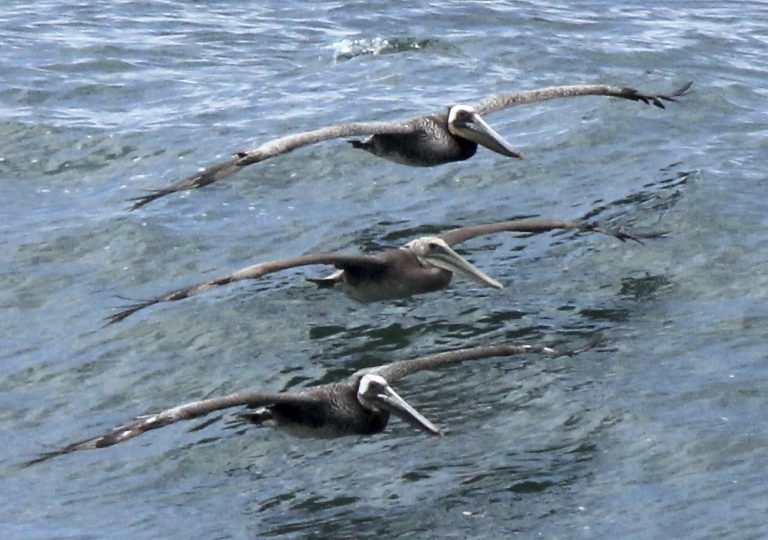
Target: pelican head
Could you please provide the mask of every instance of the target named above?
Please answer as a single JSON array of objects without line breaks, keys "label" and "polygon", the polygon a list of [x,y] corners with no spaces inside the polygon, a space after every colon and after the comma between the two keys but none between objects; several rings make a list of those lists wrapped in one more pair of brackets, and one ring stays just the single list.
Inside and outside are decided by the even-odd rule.
[{"label": "pelican head", "polygon": [[481,271],[457,253],[441,238],[428,236],[413,240],[404,246],[414,254],[423,266],[433,266],[453,273],[457,273],[474,282],[487,287],[500,289],[504,286]]},{"label": "pelican head", "polygon": [[523,155],[512,147],[503,137],[490,127],[476,111],[470,105],[455,105],[449,108],[447,125],[449,132],[455,136],[474,142],[502,155],[522,159]]},{"label": "pelican head", "polygon": [[383,377],[374,373],[367,373],[362,376],[358,385],[357,398],[362,406],[373,411],[385,411],[395,415],[412,426],[433,435],[442,435],[441,430],[408,404],[404,399],[400,397]]}]

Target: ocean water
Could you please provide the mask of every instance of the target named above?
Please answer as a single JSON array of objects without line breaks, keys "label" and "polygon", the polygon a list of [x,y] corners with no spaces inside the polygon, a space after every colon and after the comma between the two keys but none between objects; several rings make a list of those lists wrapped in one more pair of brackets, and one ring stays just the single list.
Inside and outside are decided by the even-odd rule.
[{"label": "ocean water", "polygon": [[[768,153],[768,3],[677,2],[666,7],[637,2],[269,2],[10,2],[0,10],[0,408],[3,430],[0,464],[0,535],[4,538],[125,538],[384,537],[410,533],[419,537],[666,538],[760,538],[768,536],[768,428],[765,411],[768,382],[768,204],[766,200]],[[325,440],[299,439],[265,428],[243,428],[226,413],[156,431],[114,447],[62,456],[29,468],[20,465],[40,453],[104,431],[135,416],[188,401],[243,389],[290,390],[343,378],[360,368],[454,348],[505,342],[576,346],[597,332],[604,336],[601,346],[573,358],[516,357],[466,364],[397,381],[397,391],[447,432],[445,438],[429,438],[394,418],[381,435]],[[693,80],[691,93],[665,109],[598,97],[554,101],[497,112],[487,120],[527,156],[522,162],[481,150],[469,161],[425,169],[404,167],[355,150],[341,140],[311,146],[245,169],[235,177],[200,190],[170,196],[130,213],[125,199],[166,186],[238,150],[282,135],[348,120],[389,120],[427,112],[501,92],[575,83],[625,84],[649,92],[670,91]],[[459,251],[507,287],[495,292],[458,278],[448,290],[401,301],[362,305],[304,281],[323,269],[298,269],[145,310],[113,326],[103,321],[128,299],[146,298],[264,260],[320,251],[375,251],[432,231],[529,215],[581,219],[637,231],[666,231],[666,237],[637,244],[589,234],[495,235],[465,243]]]}]

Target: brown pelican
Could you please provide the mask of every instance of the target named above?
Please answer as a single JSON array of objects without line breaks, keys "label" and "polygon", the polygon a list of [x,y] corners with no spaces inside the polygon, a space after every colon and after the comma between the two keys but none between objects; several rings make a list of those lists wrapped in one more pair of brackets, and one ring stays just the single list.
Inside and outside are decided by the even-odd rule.
[{"label": "brown pelican", "polygon": [[548,87],[536,90],[498,94],[473,104],[455,104],[443,112],[419,116],[391,122],[354,122],[334,125],[278,138],[264,143],[251,149],[238,152],[230,159],[207,168],[167,188],[152,190],[145,195],[130,199],[133,203],[130,209],[134,210],[168,194],[202,187],[232,175],[245,167],[294,150],[301,147],[332,139],[360,136],[370,136],[363,140],[349,140],[353,146],[393,161],[414,166],[432,166],[468,159],[474,155],[479,144],[508,157],[522,158],[522,154],[516,150],[483,120],[482,116],[515,106],[558,98],[581,96],[606,96],[641,102],[664,108],[664,101],[674,101],[685,94],[692,84],[688,84],[668,94],[645,94],[632,88],[601,85],[577,85]]},{"label": "brown pelican", "polygon": [[426,236],[411,241],[399,248],[390,249],[374,255],[362,255],[319,253],[259,263],[241,269],[219,278],[173,291],[126,307],[106,319],[108,324],[119,322],[137,311],[158,303],[181,300],[219,286],[247,279],[257,279],[272,273],[300,266],[317,265],[334,265],[338,270],[327,277],[308,279],[322,288],[337,287],[349,297],[360,302],[370,302],[402,298],[435,291],[448,287],[454,272],[483,286],[500,289],[502,285],[476,268],[450,247],[478,236],[507,231],[535,233],[558,229],[574,229],[611,235],[623,241],[628,239],[638,241],[640,237],[649,238],[660,235],[650,234],[639,236],[582,222],[540,219],[521,219],[483,225],[457,228],[437,236]]},{"label": "brown pelican", "polygon": [[413,427],[432,435],[443,435],[442,431],[399,396],[389,384],[410,374],[424,370],[431,370],[470,360],[530,353],[542,353],[554,356],[574,355],[593,347],[600,341],[598,336],[580,348],[562,352],[543,346],[521,345],[498,345],[455,350],[360,370],[344,381],[308,387],[297,392],[266,393],[258,392],[242,392],[191,402],[170,408],[156,414],[142,415],[99,436],[68,445],[61,449],[44,454],[26,463],[30,465],[64,454],[76,451],[108,447],[135,437],[147,431],[160,428],[184,420],[191,420],[220,410],[237,407],[257,409],[238,415],[248,422],[281,428],[292,434],[301,436],[329,437],[376,434],[384,430],[392,413]]}]

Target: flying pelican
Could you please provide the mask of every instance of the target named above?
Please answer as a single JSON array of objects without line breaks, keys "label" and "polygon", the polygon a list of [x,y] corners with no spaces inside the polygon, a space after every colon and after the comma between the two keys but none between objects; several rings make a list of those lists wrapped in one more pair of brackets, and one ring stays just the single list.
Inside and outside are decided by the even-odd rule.
[{"label": "flying pelican", "polygon": [[645,94],[632,88],[601,85],[584,85],[554,86],[535,90],[498,94],[473,104],[456,104],[448,108],[447,112],[434,113],[390,122],[354,122],[339,124],[273,139],[251,149],[237,152],[232,158],[213,165],[169,187],[150,191],[144,195],[130,199],[133,203],[129,210],[134,210],[168,194],[202,187],[232,175],[248,165],[260,162],[305,146],[332,139],[360,136],[369,136],[363,140],[349,140],[353,147],[365,150],[377,156],[400,163],[415,166],[433,166],[468,159],[474,155],[479,144],[502,155],[522,159],[522,154],[516,150],[484,121],[482,116],[515,106],[558,98],[594,95],[614,97],[653,105],[665,109],[663,101],[673,101],[686,94],[691,82],[668,94]]},{"label": "flying pelican", "polygon": [[507,231],[535,233],[559,229],[573,229],[610,235],[623,241],[628,239],[640,242],[639,238],[654,238],[661,234],[630,235],[624,232],[578,221],[535,219],[514,220],[454,229],[440,235],[417,238],[400,247],[369,255],[319,253],[259,263],[206,282],[186,287],[127,306],[106,319],[107,324],[119,322],[134,313],[157,303],[181,300],[220,286],[247,279],[257,279],[272,273],[300,266],[317,265],[334,265],[338,270],[325,278],[307,278],[321,288],[338,288],[350,298],[363,303],[402,298],[435,291],[448,287],[454,272],[482,286],[501,289],[502,285],[479,270],[453,250],[452,246],[478,236]]},{"label": "flying pelican", "polygon": [[345,381],[308,387],[296,392],[267,393],[255,392],[242,392],[191,402],[170,408],[156,414],[143,415],[117,427],[98,437],[87,439],[42,455],[24,464],[29,465],[75,451],[109,447],[133,438],[145,432],[181,421],[201,417],[216,411],[237,407],[255,408],[238,416],[251,423],[281,428],[296,436],[333,437],[352,435],[367,435],[383,432],[392,413],[412,426],[431,435],[442,436],[442,431],[399,396],[389,384],[410,374],[424,370],[432,370],[470,360],[530,353],[542,353],[554,356],[575,355],[595,346],[601,339],[597,336],[582,347],[562,352],[540,345],[500,345],[461,349],[387,364],[378,367],[359,370]]}]

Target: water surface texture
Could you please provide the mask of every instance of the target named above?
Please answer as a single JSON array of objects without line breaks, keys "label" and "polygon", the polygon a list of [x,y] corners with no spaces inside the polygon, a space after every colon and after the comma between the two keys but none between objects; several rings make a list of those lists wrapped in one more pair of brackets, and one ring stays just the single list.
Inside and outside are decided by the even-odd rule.
[{"label": "water surface texture", "polygon": [[[410,532],[426,537],[663,538],[759,538],[768,536],[766,397],[768,393],[768,205],[766,198],[768,159],[768,7],[762,2],[678,2],[674,8],[639,2],[307,2],[303,1],[7,2],[0,13],[0,395],[3,432],[0,459],[0,535],[4,538],[224,538],[393,535]],[[606,338],[601,346],[577,357],[495,359],[400,380],[397,390],[447,433],[433,439],[394,419],[382,435],[303,441],[269,429],[245,429],[224,415],[165,428],[112,448],[63,456],[25,469],[18,465],[38,454],[177,403],[243,389],[286,390],[342,378],[360,368],[446,349],[511,341],[574,347],[599,330]],[[318,269],[295,270],[142,312],[107,328],[102,321],[128,298],[146,298],[259,261],[317,251],[361,251],[401,244],[423,232],[526,216],[585,218],[630,230],[668,230],[668,237],[641,245],[585,234],[499,235],[462,244],[460,252],[507,287],[498,292],[458,279],[445,291],[404,301],[362,305],[303,281]],[[245,147],[284,134],[347,120],[386,120],[419,114],[500,92],[574,83],[626,84],[648,91],[670,91],[693,80],[692,94],[665,109],[598,97],[555,101],[496,113],[487,120],[527,155],[523,162],[480,150],[472,160],[428,169],[409,168],[354,150],[342,140],[311,146],[255,166],[220,184],[163,199],[130,213],[125,199],[176,181]]]}]

